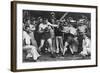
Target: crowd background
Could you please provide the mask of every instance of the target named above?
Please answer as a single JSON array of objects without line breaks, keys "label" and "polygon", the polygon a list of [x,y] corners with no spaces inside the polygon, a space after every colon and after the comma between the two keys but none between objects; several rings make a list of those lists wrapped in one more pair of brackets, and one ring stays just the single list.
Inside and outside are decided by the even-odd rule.
[{"label": "crowd background", "polygon": [[[26,52],[24,56],[25,60],[27,57],[28,59],[32,56],[35,61],[43,54],[41,53],[49,53],[50,51],[51,56],[49,57],[55,58],[60,55],[64,57],[64,56],[66,53],[67,50],[67,53],[71,53],[73,55],[78,54],[83,56],[81,57],[90,56],[90,47],[91,31],[91,14],[89,13],[84,13],[68,12],[63,12],[47,11],[39,11],[23,10],[23,32],[24,30],[23,37],[23,41],[24,39],[23,45],[24,47],[22,48],[26,49],[23,51]],[[43,24],[46,24],[51,27],[50,28],[49,34],[47,34],[49,32],[43,32],[46,34],[41,33],[40,32],[40,25],[42,29],[44,27]],[[49,29],[45,29],[46,31]],[[29,34],[25,33],[28,32]],[[47,39],[51,38],[50,39],[50,40]],[[31,50],[28,49],[31,48]],[[28,50],[28,51],[26,50],[27,48]],[[33,51],[32,49],[33,47]],[[30,46],[27,46],[28,45]]]}]

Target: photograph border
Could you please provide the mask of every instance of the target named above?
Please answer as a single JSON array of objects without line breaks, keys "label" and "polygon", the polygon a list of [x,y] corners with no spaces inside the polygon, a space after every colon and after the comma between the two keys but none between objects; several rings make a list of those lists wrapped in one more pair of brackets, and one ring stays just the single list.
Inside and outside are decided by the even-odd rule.
[{"label": "photograph border", "polygon": [[[53,3],[49,3],[35,2],[20,1],[11,1],[11,71],[15,72],[28,71],[33,71],[46,70],[61,69],[78,68],[90,67],[94,67],[98,66],[98,26],[97,21],[98,23],[98,16],[97,18],[98,14],[98,7],[97,6],[83,5],[68,4]],[[16,56],[17,52],[17,44],[16,46],[17,42],[17,27],[16,29],[17,23],[17,19],[16,21],[17,17],[16,14],[17,16],[17,4],[28,4],[43,5],[58,6],[67,6],[71,7],[69,6],[73,7],[77,7],[90,8],[95,8],[96,10],[96,44],[95,42],[96,46],[96,64],[94,65],[90,65],[76,66],[61,67],[44,68],[38,69],[40,68],[34,69],[35,68],[29,69],[17,69],[17,63],[16,65],[17,61],[16,58],[17,60],[17,54]]]}]

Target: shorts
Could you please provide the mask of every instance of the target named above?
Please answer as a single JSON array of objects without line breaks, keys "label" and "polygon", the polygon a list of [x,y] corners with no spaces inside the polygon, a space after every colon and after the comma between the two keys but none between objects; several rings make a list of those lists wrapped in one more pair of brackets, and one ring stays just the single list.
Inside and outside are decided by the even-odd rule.
[{"label": "shorts", "polygon": [[46,40],[50,38],[51,38],[51,36],[50,32],[45,32],[42,34],[42,38],[40,38]]}]

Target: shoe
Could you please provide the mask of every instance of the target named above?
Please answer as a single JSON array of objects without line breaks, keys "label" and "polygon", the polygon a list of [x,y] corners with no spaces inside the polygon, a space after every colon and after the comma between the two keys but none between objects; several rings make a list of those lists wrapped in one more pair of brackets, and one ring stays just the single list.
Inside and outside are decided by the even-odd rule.
[{"label": "shoe", "polygon": [[65,55],[61,54],[62,57],[65,57]]},{"label": "shoe", "polygon": [[33,60],[33,62],[37,62],[37,60]]},{"label": "shoe", "polygon": [[56,55],[55,54],[51,54],[51,55],[52,58],[56,58]]},{"label": "shoe", "polygon": [[56,56],[59,57],[60,56],[59,53],[56,53]]}]

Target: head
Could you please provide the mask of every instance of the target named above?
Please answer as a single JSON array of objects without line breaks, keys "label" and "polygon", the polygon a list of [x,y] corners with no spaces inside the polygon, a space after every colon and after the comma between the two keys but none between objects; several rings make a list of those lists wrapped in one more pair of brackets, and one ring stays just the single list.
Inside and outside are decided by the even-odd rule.
[{"label": "head", "polygon": [[87,38],[91,38],[87,33],[83,33],[83,37],[84,39]]},{"label": "head", "polygon": [[29,24],[32,22],[28,19],[27,22]]},{"label": "head", "polygon": [[48,19],[46,18],[44,18],[43,23],[46,24],[48,23]]},{"label": "head", "polygon": [[25,26],[25,31],[28,33],[30,33],[30,27],[29,26]]},{"label": "head", "polygon": [[36,24],[36,21],[34,17],[31,19],[31,24]]},{"label": "head", "polygon": [[56,20],[56,24],[59,25],[60,24],[60,20]]},{"label": "head", "polygon": [[88,18],[84,15],[81,15],[82,19],[86,19]]},{"label": "head", "polygon": [[31,22],[33,23],[31,24],[34,24],[35,26],[36,22],[35,20]]},{"label": "head", "polygon": [[55,13],[53,12],[51,12],[51,16],[54,17],[55,17]]},{"label": "head", "polygon": [[77,23],[79,26],[84,25],[84,19],[79,19],[77,22]]},{"label": "head", "polygon": [[31,24],[31,23],[30,19],[26,19],[25,24],[29,24],[27,25]]},{"label": "head", "polygon": [[71,17],[70,17],[68,18],[69,22],[74,19]]},{"label": "head", "polygon": [[69,25],[67,21],[66,20],[64,26],[68,26]]},{"label": "head", "polygon": [[42,17],[38,17],[38,21],[40,22],[44,22],[43,21]]}]

